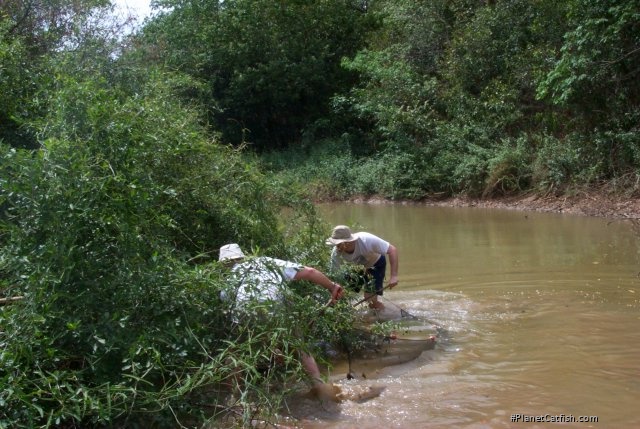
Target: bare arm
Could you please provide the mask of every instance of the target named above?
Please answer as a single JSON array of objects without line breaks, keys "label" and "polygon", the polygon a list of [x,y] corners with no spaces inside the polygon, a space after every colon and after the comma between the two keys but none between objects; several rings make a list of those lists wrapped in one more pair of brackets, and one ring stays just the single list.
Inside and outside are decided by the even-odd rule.
[{"label": "bare arm", "polygon": [[325,274],[314,268],[305,266],[302,270],[298,271],[293,280],[306,280],[316,284],[326,289],[331,293],[332,303],[341,298],[344,292],[342,287],[328,278]]},{"label": "bare arm", "polygon": [[391,288],[395,287],[398,283],[398,252],[395,246],[390,244],[387,253],[389,257],[390,267],[390,278],[388,284],[389,287]]}]

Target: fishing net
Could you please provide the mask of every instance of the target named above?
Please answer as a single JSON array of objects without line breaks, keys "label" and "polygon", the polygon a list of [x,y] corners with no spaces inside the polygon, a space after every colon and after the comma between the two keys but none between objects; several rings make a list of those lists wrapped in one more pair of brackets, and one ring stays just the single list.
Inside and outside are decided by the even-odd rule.
[{"label": "fishing net", "polygon": [[439,323],[422,316],[411,313],[386,298],[379,296],[377,300],[383,304],[383,308],[379,309],[363,308],[360,311],[359,317],[362,323],[369,324],[394,321],[399,322],[404,329],[421,332],[430,331],[434,331],[438,338],[448,337],[447,329]]},{"label": "fishing net", "polygon": [[374,378],[383,368],[403,364],[414,360],[420,356],[423,352],[434,349],[436,344],[436,335],[424,333],[418,334],[414,331],[409,330],[387,334],[379,334],[363,328],[358,328],[345,335],[332,356],[333,370],[334,374],[346,374],[346,378]]},{"label": "fishing net", "polygon": [[[423,352],[434,349],[437,339],[447,336],[446,330],[437,323],[422,317],[416,316],[382,296],[377,296],[377,301],[383,304],[382,308],[369,308],[368,302],[369,298],[359,299],[351,304],[358,310],[359,327],[345,334],[337,345],[332,345],[335,349],[327,350],[334,374],[346,373],[347,378],[370,378],[384,368],[403,364],[417,359]],[[350,267],[342,273],[342,281],[346,288],[357,293],[371,288],[373,284],[373,277],[363,269]],[[393,323],[392,329],[378,329],[380,324]]]},{"label": "fishing net", "polygon": [[361,309],[360,314],[360,323],[351,331],[344,334],[332,355],[333,374],[346,374],[346,378],[373,378],[385,368],[410,362],[418,358],[426,351],[433,350],[439,338],[447,334],[439,324],[424,318],[416,316],[396,305],[387,299],[378,298],[384,303],[384,309]]}]

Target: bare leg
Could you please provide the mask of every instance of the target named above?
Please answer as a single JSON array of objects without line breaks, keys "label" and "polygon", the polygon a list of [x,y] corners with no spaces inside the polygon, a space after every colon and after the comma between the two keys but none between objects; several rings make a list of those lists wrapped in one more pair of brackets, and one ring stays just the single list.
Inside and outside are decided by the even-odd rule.
[{"label": "bare leg", "polygon": [[369,303],[369,307],[373,309],[380,309],[378,310],[384,309],[384,304],[383,306],[382,302],[378,301],[378,295],[376,294],[365,293],[365,299],[367,299]]},{"label": "bare leg", "polygon": [[334,402],[338,401],[336,388],[332,385],[324,382],[321,375],[319,368],[313,356],[302,351],[300,354],[303,367],[312,380],[313,384],[313,389],[321,400],[329,400]]}]

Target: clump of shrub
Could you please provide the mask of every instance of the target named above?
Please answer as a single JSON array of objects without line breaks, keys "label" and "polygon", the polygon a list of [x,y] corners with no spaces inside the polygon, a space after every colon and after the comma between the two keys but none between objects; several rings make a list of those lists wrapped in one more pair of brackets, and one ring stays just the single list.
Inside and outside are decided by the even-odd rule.
[{"label": "clump of shrub", "polygon": [[[258,327],[241,341],[229,327],[228,305],[220,300],[220,291],[226,287],[225,272],[216,262],[219,245],[231,242],[275,256],[285,256],[288,248],[280,217],[284,199],[276,195],[255,164],[246,161],[240,152],[210,141],[197,123],[195,112],[176,103],[169,80],[151,80],[144,96],[128,96],[98,78],[77,81],[69,77],[51,99],[50,117],[36,127],[42,138],[43,149],[32,152],[0,145],[0,244],[0,293],[4,296],[23,296],[22,300],[0,308],[0,383],[7,387],[0,392],[0,427],[139,426],[173,427],[188,422],[201,422],[235,410],[245,418],[276,405],[281,392],[268,390],[271,383],[289,373],[293,381],[301,379],[299,365],[292,363],[288,370],[255,375],[255,368],[272,343],[287,348],[288,315],[274,320],[279,328],[265,344],[266,327]],[[236,384],[242,393],[240,402],[226,406],[228,386],[238,378],[231,368],[240,368],[246,383]],[[315,215],[309,207],[289,199],[290,215],[301,223]],[[304,237],[308,244],[318,237],[319,225],[310,222]],[[310,250],[307,258],[319,257],[319,250]]]}]

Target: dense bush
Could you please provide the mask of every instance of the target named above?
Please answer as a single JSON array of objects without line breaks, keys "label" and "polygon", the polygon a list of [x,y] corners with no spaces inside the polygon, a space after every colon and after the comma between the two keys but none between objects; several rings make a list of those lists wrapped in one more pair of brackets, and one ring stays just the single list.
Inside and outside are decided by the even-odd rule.
[{"label": "dense bush", "polygon": [[[61,89],[50,96],[51,115],[37,125],[44,138],[42,151],[30,152],[2,145],[0,203],[2,207],[0,265],[2,295],[25,297],[0,311],[2,353],[0,357],[0,379],[5,388],[0,394],[0,424],[9,427],[120,425],[131,427],[153,420],[159,427],[173,427],[176,421],[202,420],[226,409],[195,406],[199,400],[221,405],[224,398],[214,396],[231,379],[229,361],[237,362],[247,376],[240,388],[259,391],[285,372],[272,375],[255,374],[255,365],[269,349],[263,339],[301,349],[307,343],[290,340],[290,315],[275,318],[276,332],[266,331],[274,326],[257,327],[237,343],[218,294],[225,286],[224,273],[216,262],[218,246],[232,241],[264,253],[284,256],[288,252],[279,211],[285,198],[276,197],[255,165],[246,161],[240,152],[209,141],[197,123],[197,113],[175,102],[171,80],[149,80],[144,94],[128,96],[97,75],[83,81],[61,73]],[[289,238],[291,246],[310,247],[298,258],[320,259],[320,224],[311,221],[316,214],[308,207],[295,208],[296,195],[291,196],[289,217],[306,228],[296,231],[305,236]],[[281,394],[267,391],[242,398],[241,409],[251,413]],[[301,298],[300,306],[308,312],[310,301]],[[301,368],[291,363],[294,377]]]}]

